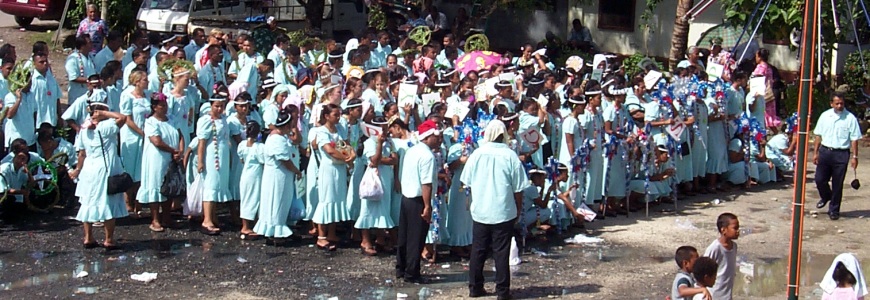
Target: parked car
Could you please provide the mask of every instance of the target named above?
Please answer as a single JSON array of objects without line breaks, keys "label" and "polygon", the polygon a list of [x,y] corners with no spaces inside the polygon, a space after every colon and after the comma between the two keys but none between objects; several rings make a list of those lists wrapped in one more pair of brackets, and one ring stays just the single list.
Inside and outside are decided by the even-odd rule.
[{"label": "parked car", "polygon": [[[60,20],[64,12],[64,7],[68,1],[64,0],[0,0],[0,11],[13,16],[17,24],[23,27],[30,25],[35,17],[41,20]],[[71,1],[69,5],[74,6],[75,1]]]}]

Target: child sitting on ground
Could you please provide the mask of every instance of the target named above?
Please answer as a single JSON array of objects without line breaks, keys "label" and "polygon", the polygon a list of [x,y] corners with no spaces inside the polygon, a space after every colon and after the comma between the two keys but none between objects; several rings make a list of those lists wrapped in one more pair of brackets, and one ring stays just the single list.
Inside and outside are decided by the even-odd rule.
[{"label": "child sitting on ground", "polygon": [[[739,239],[739,222],[736,215],[729,213],[722,213],[717,219],[717,228],[720,234],[719,238],[713,241],[706,249],[704,256],[713,259],[718,265],[718,270],[715,285],[710,288],[711,295],[717,300],[730,300],[732,297],[732,290],[737,267],[736,259],[738,246],[734,240]],[[697,272],[697,261],[694,268]]]},{"label": "child sitting on ground", "polygon": [[697,294],[702,294],[705,296],[704,300],[712,300],[711,296],[706,288],[695,287],[696,283],[692,275],[694,265],[699,256],[697,249],[691,246],[681,246],[676,251],[675,256],[675,260],[680,270],[676,275],[672,287],[671,300],[686,300]]},{"label": "child sitting on ground", "polygon": [[[721,265],[717,264],[713,259],[706,257],[699,257],[693,266],[693,275],[696,281],[696,287],[705,291],[694,295],[693,300],[709,300],[710,294],[713,291],[708,291],[719,283],[717,279],[717,271]],[[712,299],[718,300],[719,298],[713,297]]]}]

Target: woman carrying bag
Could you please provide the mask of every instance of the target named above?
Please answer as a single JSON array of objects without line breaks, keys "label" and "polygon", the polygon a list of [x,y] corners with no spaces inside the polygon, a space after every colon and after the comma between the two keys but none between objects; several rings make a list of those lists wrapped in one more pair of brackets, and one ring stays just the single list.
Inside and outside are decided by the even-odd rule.
[{"label": "woman carrying bag", "polygon": [[[151,99],[151,116],[145,121],[143,130],[147,139],[144,145],[141,170],[141,186],[135,198],[141,203],[149,206],[151,212],[152,220],[149,229],[154,232],[164,232],[164,225],[173,223],[170,216],[171,202],[166,195],[161,194],[161,189],[165,176],[173,161],[179,161],[183,152],[184,138],[180,135],[180,131],[170,123],[167,115],[168,109],[167,97],[162,93],[153,93]],[[172,168],[177,168],[177,164]]]},{"label": "woman carrying bag", "polygon": [[91,122],[86,124],[80,132],[78,139],[79,162],[76,169],[69,174],[72,179],[80,178],[75,194],[80,198],[81,205],[75,219],[83,223],[84,233],[84,247],[88,249],[99,246],[92,234],[93,222],[103,222],[105,230],[105,239],[102,244],[108,251],[118,248],[113,239],[115,219],[128,216],[122,193],[108,194],[109,177],[119,175],[124,172],[117,152],[119,128],[126,123],[127,117],[119,113],[108,111],[108,105],[100,102],[89,103],[90,118]]}]

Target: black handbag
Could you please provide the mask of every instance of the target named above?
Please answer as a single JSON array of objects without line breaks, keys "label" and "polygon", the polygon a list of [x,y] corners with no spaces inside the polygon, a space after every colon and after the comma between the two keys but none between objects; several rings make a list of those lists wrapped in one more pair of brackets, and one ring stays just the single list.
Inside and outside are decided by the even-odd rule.
[{"label": "black handbag", "polygon": [[186,195],[186,181],[180,164],[173,160],[167,169],[162,182],[160,190],[161,195],[171,198],[180,197]]},{"label": "black handbag", "polygon": [[[131,176],[125,172],[120,173],[122,174],[108,176],[107,181],[107,195],[113,195],[126,192],[128,189],[132,187],[134,183]],[[101,148],[103,155],[104,164],[106,168],[106,172],[109,173],[110,171],[107,161],[104,141],[100,133],[98,132],[101,144]]]}]

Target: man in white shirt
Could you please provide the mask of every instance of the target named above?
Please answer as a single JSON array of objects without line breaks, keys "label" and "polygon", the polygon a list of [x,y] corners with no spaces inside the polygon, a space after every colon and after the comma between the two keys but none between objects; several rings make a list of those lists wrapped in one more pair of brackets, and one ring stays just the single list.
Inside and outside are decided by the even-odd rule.
[{"label": "man in white shirt", "polygon": [[817,122],[813,132],[815,136],[815,150],[813,162],[817,165],[814,177],[817,188],[821,198],[816,207],[820,209],[830,202],[828,213],[830,220],[839,220],[843,185],[847,169],[850,163],[852,168],[856,170],[858,163],[858,141],[862,137],[859,124],[856,117],[852,113],[845,109],[845,94],[838,92],[833,95],[831,102],[832,108],[822,113]]},{"label": "man in white shirt", "polygon": [[240,45],[242,52],[238,52],[238,57],[231,62],[228,72],[228,77],[232,79],[236,79],[241,71],[248,65],[256,65],[262,63],[265,58],[257,51],[255,41],[249,36],[243,35],[239,37],[241,41]]},{"label": "man in white shirt", "polygon": [[421,276],[420,269],[421,255],[432,214],[431,200],[434,194],[434,188],[438,166],[432,150],[440,148],[442,141],[441,134],[434,122],[427,121],[418,126],[418,137],[420,143],[408,149],[401,164],[400,177],[402,189],[402,199],[398,230],[396,277],[410,283],[427,283],[428,281]]}]

